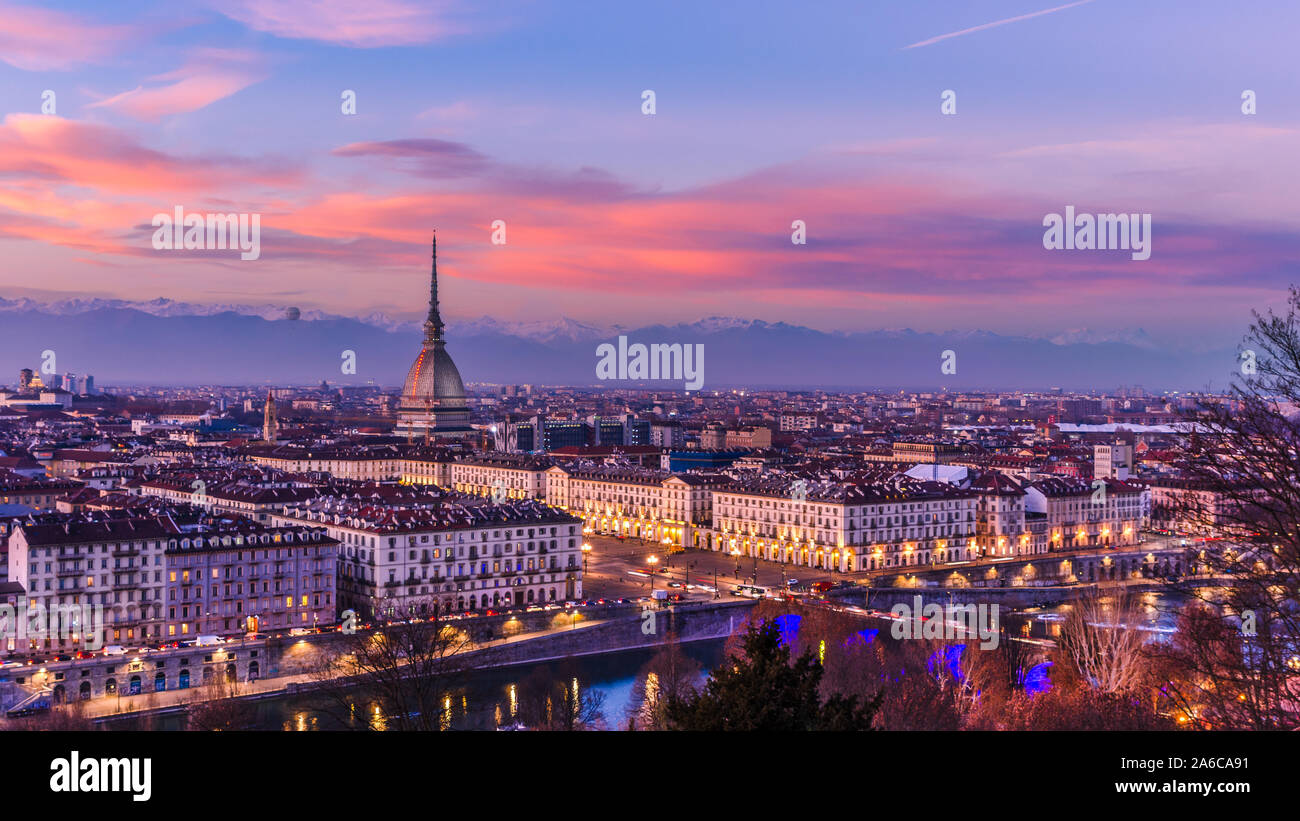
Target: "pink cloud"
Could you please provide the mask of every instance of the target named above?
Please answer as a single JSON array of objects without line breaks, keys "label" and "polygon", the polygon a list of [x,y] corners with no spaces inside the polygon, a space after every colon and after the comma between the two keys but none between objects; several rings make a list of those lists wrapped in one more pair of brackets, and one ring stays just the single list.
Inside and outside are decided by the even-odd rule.
[{"label": "pink cloud", "polygon": [[77,66],[97,62],[117,52],[136,33],[132,26],[88,23],[78,16],[51,10],[0,2],[0,60],[20,69],[31,71],[64,70]]},{"label": "pink cloud", "polygon": [[369,0],[363,3],[345,0],[228,0],[212,5],[215,10],[253,29],[286,38],[317,40],[357,48],[418,45],[459,32],[463,29],[448,18],[453,5],[447,2],[409,2],[405,0]]},{"label": "pink cloud", "polygon": [[166,116],[194,111],[232,95],[264,79],[266,75],[257,56],[247,52],[204,50],[179,69],[149,78],[153,82],[164,83],[150,87],[142,86],[90,104],[88,108],[107,108],[140,120],[155,122]]},{"label": "pink cloud", "polygon": [[[1293,229],[1247,229],[1210,218],[1157,218],[1152,259],[1135,263],[1124,253],[1060,253],[1043,250],[1041,218],[1062,206],[1059,193],[1008,193],[973,176],[958,176],[892,159],[887,165],[843,154],[774,167],[716,184],[675,191],[644,190],[598,168],[567,171],[505,164],[464,144],[420,138],[349,144],[330,153],[328,174],[289,169],[268,159],[186,158],[153,151],[113,129],[34,115],[11,115],[0,127],[0,234],[63,247],[136,256],[148,255],[148,215],[177,202],[189,209],[258,210],[263,214],[262,258],[256,266],[227,265],[219,271],[225,286],[256,296],[269,288],[311,290],[314,283],[329,282],[320,306],[339,312],[408,304],[425,267],[429,228],[439,228],[445,274],[477,295],[532,293],[538,311],[555,312],[576,299],[596,310],[635,312],[646,306],[734,305],[737,312],[799,310],[891,320],[916,309],[958,320],[963,310],[986,314],[1016,304],[1049,312],[1084,311],[1122,292],[1135,304],[1171,289],[1210,291],[1230,286],[1225,272],[1258,280],[1281,275],[1298,255]],[[508,245],[490,244],[491,222],[507,222]],[[791,221],[807,223],[808,245],[790,244]],[[1026,166],[1039,160],[1026,156],[998,160]],[[249,205],[248,190],[263,194],[258,208]],[[93,196],[63,190],[70,184],[93,190]],[[171,296],[194,299],[182,282]],[[218,262],[185,258],[186,265],[209,266]]]},{"label": "pink cloud", "polygon": [[169,154],[144,147],[126,134],[110,127],[65,119],[51,115],[8,114],[0,124],[0,184],[11,187],[24,179],[73,185],[128,195],[153,192],[188,193],[206,198],[222,190],[233,190],[240,186],[292,184],[301,179],[296,167],[281,160],[247,160],[240,158],[215,156],[189,157]]}]

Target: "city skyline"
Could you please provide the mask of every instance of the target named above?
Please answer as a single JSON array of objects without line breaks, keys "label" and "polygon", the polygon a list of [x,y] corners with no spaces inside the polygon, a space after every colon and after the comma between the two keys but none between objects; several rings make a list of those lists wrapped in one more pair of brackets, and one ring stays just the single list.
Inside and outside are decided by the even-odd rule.
[{"label": "city skyline", "polygon": [[[559,4],[483,12],[461,4],[382,3],[357,18],[343,4],[160,5],[112,13],[82,4],[5,5],[0,37],[11,45],[0,58],[0,250],[6,256],[3,298],[147,300],[162,297],[202,304],[293,305],[351,317],[380,312],[418,322],[419,271],[429,225],[441,227],[449,322],[487,315],[509,322],[566,317],[597,325],[669,325],[722,315],[830,330],[981,331],[1048,338],[1079,327],[1113,338],[1142,328],[1159,347],[1235,345],[1255,308],[1278,304],[1294,274],[1297,224],[1288,207],[1300,87],[1286,70],[1285,11],[1213,10],[1170,4],[1007,2],[864,12],[844,3],[796,13],[775,4],[755,4],[730,38],[716,35],[733,20],[725,10],[672,5],[661,17]],[[261,256],[249,261],[221,251],[155,251],[153,215],[185,211],[261,214]],[[1047,251],[1042,220],[1069,207],[1088,214],[1151,214],[1150,259],[1108,251]],[[1244,32],[1241,38],[1197,39],[1204,27]],[[795,220],[806,225],[807,244],[790,243]],[[505,245],[492,245],[494,219],[509,232]],[[645,90],[655,91],[655,114],[642,114]],[[1259,110],[1244,113],[1247,89]]]}]

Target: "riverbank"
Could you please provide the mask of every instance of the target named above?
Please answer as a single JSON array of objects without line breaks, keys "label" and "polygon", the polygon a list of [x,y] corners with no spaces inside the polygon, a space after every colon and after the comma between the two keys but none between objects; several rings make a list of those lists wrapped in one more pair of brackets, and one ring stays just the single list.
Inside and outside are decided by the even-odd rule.
[{"label": "riverbank", "polygon": [[[756,603],[753,599],[672,605],[661,609],[637,610],[606,619],[577,621],[571,625],[479,643],[462,652],[462,666],[476,673],[518,666],[659,647],[671,632],[683,643],[727,638],[737,627]],[[216,697],[206,688],[174,690],[130,696],[94,699],[61,709],[74,709],[98,725],[125,719],[156,718],[184,714],[193,705],[222,697],[248,704],[305,695],[325,685],[316,672],[303,672],[232,685]]]}]

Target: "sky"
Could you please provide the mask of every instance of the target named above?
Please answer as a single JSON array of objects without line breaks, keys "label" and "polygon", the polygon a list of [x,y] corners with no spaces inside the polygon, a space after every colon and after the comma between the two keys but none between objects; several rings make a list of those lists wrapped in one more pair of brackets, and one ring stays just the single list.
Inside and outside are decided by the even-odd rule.
[{"label": "sky", "polygon": [[[445,317],[580,321],[636,326],[730,316],[832,329],[980,330],[1049,337],[1071,328],[1116,334],[1138,328],[1165,345],[1223,344],[1240,339],[1252,309],[1278,305],[1300,274],[1300,210],[1296,209],[1300,89],[1293,53],[1300,7],[1283,1],[1237,5],[1189,0],[1017,0],[874,2],[447,2],[320,0],[21,4],[0,0],[0,297],[170,299],[192,302],[290,305],[348,315],[419,319],[426,309],[429,234],[437,227]],[[1043,219],[1070,206],[1080,213],[1150,213],[1151,259],[1135,260],[1125,251],[1045,250]],[[186,212],[260,214],[262,255],[154,249],[153,215]],[[806,224],[806,244],[791,243],[793,221]],[[506,222],[505,244],[492,243],[494,220]],[[356,114],[343,113],[343,92],[354,91]],[[1254,91],[1256,113],[1242,113],[1245,90]],[[655,92],[655,113],[642,113],[645,90]],[[955,92],[955,114],[940,108],[947,90]]]}]

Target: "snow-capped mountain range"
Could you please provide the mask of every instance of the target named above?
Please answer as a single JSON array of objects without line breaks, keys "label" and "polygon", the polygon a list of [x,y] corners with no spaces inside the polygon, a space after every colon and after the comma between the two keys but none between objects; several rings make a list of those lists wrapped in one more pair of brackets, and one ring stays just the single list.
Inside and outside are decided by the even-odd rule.
[{"label": "snow-capped mountain range", "polygon": [[[623,334],[632,342],[703,345],[706,387],[1040,389],[1052,386],[1088,390],[1138,384],[1150,390],[1222,388],[1236,368],[1236,349],[1197,351],[1154,342],[1141,330],[1106,335],[1085,328],[1063,331],[1051,339],[1005,335],[983,330],[928,332],[904,329],[831,332],[780,322],[712,316],[694,322],[642,327],[602,326],[571,319],[506,322],[488,316],[448,323],[448,347],[466,382],[507,384],[596,385],[597,348]],[[354,318],[301,309],[293,322],[287,306],[202,305],[159,299],[146,301],[71,299],[48,303],[0,297],[0,377],[40,365],[45,351],[57,353],[57,370],[95,374],[97,384],[313,384],[322,381],[399,386],[420,346],[421,322],[395,319],[380,313]],[[356,374],[340,371],[342,353],[355,354]],[[956,372],[941,369],[942,354],[956,353]]]},{"label": "snow-capped mountain range", "polygon": [[[43,302],[27,298],[9,299],[0,297],[0,314],[26,312],[58,316],[69,316],[97,310],[133,310],[159,317],[212,316],[227,313],[261,318],[270,321],[287,319],[291,305],[204,304],[178,301],[162,297],[144,301],[113,299],[67,299]],[[617,324],[600,326],[568,318],[514,322],[500,320],[485,315],[476,319],[447,321],[449,333],[467,337],[489,334],[505,335],[542,342],[580,342],[609,339],[632,329]],[[1157,344],[1142,328],[1104,332],[1083,327],[1067,330],[1045,339],[1056,345],[1121,343],[1152,349]],[[398,320],[380,311],[354,317],[313,310],[299,310],[299,321],[353,320],[391,332],[419,331],[423,320]],[[771,328],[795,328],[799,326],[726,316],[709,316],[692,323],[679,323],[671,328],[703,334]],[[947,335],[962,338],[997,335],[987,331],[954,331]],[[881,329],[875,333],[905,336],[916,332],[911,329]],[[855,332],[829,331],[833,335],[846,335]]]}]

